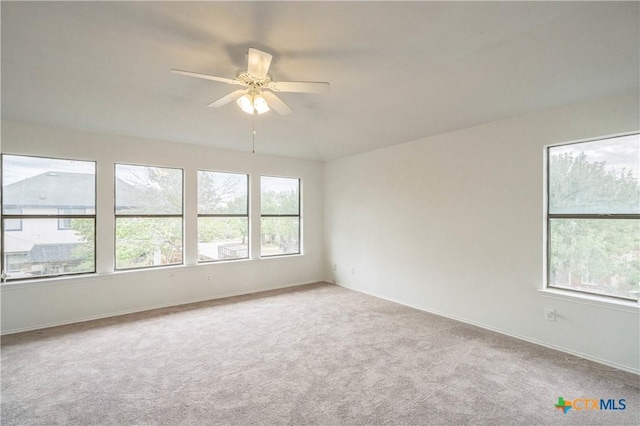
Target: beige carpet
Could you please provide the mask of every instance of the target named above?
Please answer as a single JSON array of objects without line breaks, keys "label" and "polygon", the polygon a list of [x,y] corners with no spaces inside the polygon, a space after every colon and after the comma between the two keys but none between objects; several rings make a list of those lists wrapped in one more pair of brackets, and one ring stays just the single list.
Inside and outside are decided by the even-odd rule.
[{"label": "beige carpet", "polygon": [[[640,424],[640,377],[478,328],[328,284],[317,284],[189,305],[2,337],[1,425],[218,425],[395,424],[422,425],[458,424],[481,425]],[[566,400],[581,398],[626,399],[626,410],[562,411],[554,407],[561,395]]]}]

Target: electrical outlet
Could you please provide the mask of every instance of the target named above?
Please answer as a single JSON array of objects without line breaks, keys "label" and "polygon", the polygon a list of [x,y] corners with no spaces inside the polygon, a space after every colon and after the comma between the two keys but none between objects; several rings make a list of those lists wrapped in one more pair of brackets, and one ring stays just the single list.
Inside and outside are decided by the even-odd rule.
[{"label": "electrical outlet", "polygon": [[555,309],[545,309],[544,314],[544,316],[545,320],[550,321],[556,321],[556,316]]},{"label": "electrical outlet", "polygon": [[334,272],[337,271],[337,265],[338,264],[334,263],[333,262],[332,269]]},{"label": "electrical outlet", "polygon": [[207,275],[206,277],[206,281],[209,282],[211,281],[211,275]]},{"label": "electrical outlet", "polygon": [[352,267],[351,270],[351,274],[354,275],[355,273],[355,267]]}]

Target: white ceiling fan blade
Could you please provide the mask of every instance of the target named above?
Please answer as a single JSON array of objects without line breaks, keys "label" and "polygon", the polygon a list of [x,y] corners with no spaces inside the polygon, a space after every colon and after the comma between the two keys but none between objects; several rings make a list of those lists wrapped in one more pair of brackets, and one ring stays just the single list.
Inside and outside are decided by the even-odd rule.
[{"label": "white ceiling fan blade", "polygon": [[203,74],[186,71],[174,69],[172,69],[171,72],[177,74],[209,80],[232,84],[242,85],[242,83],[236,80],[232,79],[214,76]]},{"label": "white ceiling fan blade", "polygon": [[281,92],[315,93],[325,94],[329,93],[330,89],[330,84],[327,82],[310,82],[299,81],[295,82],[272,82],[270,86],[274,91]]},{"label": "white ceiling fan blade", "polygon": [[249,48],[248,55],[248,73],[252,76],[258,79],[262,79],[266,78],[272,59],[272,55],[254,48]]},{"label": "white ceiling fan blade", "polygon": [[267,101],[270,107],[274,110],[281,115],[286,115],[292,113],[293,111],[288,105],[273,93],[269,91],[263,91],[261,94]]},{"label": "white ceiling fan blade", "polygon": [[240,89],[232,92],[225,96],[215,101],[208,105],[208,107],[220,107],[225,105],[231,102],[236,100],[248,92],[245,90]]}]

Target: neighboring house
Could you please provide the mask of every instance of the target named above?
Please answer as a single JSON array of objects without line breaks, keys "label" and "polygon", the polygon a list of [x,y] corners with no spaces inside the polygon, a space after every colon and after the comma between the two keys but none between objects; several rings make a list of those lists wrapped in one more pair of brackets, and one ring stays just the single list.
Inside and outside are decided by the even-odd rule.
[{"label": "neighboring house", "polygon": [[[4,223],[4,270],[11,279],[36,275],[64,273],[72,270],[85,259],[74,255],[74,251],[85,242],[81,235],[71,227],[73,218],[55,217],[63,215],[87,215],[88,220],[95,216],[95,175],[91,174],[48,171],[3,187],[3,214],[21,215],[25,218],[7,219]],[[134,187],[119,179],[117,185],[123,188],[128,203],[133,203],[136,198]],[[93,252],[93,247],[88,248]]]}]

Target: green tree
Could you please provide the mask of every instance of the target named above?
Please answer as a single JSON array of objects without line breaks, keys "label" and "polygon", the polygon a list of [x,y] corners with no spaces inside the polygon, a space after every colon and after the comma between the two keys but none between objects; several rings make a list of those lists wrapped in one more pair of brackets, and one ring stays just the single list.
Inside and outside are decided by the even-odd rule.
[{"label": "green tree", "polygon": [[70,227],[75,231],[81,242],[74,247],[71,252],[72,259],[77,263],[69,268],[70,272],[80,272],[93,271],[95,268],[95,222],[91,219],[76,219],[71,219]]},{"label": "green tree", "polygon": [[145,218],[134,217],[130,218],[118,218],[116,229],[116,267],[123,268],[142,266],[148,266],[156,264],[167,264],[180,262],[182,258],[182,220],[178,218]]}]

